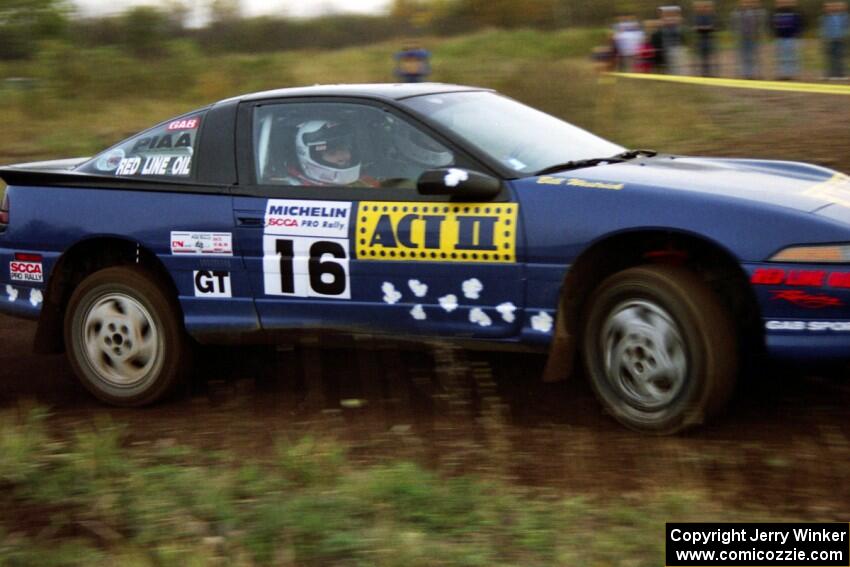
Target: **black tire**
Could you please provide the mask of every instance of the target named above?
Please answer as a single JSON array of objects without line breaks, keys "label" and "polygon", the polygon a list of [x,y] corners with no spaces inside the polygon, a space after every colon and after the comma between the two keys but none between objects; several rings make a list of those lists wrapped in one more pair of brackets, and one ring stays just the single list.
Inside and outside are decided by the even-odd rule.
[{"label": "black tire", "polygon": [[738,368],[735,327],[728,312],[714,292],[697,276],[683,268],[663,265],[649,265],[628,269],[610,276],[594,291],[585,310],[582,352],[592,386],[604,406],[618,421],[632,429],[655,434],[671,434],[702,422],[723,409],[733,390]]},{"label": "black tire", "polygon": [[140,406],[153,403],[169,393],[185,376],[188,365],[188,341],[179,315],[180,311],[176,299],[170,296],[149,272],[139,266],[121,266],[102,269],[86,277],[73,292],[67,307],[64,322],[64,336],[67,355],[73,370],[86,389],[102,401],[116,406]]}]

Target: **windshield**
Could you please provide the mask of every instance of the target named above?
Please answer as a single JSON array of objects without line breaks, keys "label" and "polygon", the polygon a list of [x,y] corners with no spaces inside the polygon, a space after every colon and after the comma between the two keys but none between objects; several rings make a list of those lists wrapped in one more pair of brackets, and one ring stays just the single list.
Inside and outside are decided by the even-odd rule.
[{"label": "windshield", "polygon": [[571,161],[609,156],[622,152],[623,148],[552,116],[505,97],[489,92],[460,92],[454,93],[422,96],[406,99],[403,103],[460,136],[470,145],[479,149],[520,176],[527,175],[551,166]]}]

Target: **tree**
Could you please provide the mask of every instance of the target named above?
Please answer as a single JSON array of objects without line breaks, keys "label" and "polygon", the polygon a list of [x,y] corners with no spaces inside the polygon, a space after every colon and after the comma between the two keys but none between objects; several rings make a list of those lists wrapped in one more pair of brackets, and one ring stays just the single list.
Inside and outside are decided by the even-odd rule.
[{"label": "tree", "polygon": [[16,59],[27,58],[35,53],[39,41],[46,39],[58,38],[63,35],[67,25],[71,8],[64,0],[0,0],[0,58],[7,59]]},{"label": "tree", "polygon": [[239,0],[212,0],[209,4],[209,19],[212,26],[219,24],[232,24],[240,19],[242,15],[241,5]]},{"label": "tree", "polygon": [[149,6],[137,6],[122,15],[123,42],[131,53],[138,57],[152,58],[162,55],[165,51],[164,47],[171,35],[171,23],[166,15],[156,8]]}]

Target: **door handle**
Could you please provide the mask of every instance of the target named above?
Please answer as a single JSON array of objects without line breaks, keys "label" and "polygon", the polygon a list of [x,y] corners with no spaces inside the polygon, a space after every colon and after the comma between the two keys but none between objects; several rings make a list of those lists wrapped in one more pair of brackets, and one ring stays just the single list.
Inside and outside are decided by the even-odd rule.
[{"label": "door handle", "polygon": [[243,215],[237,217],[238,225],[243,227],[254,228],[262,228],[264,225],[264,216]]}]

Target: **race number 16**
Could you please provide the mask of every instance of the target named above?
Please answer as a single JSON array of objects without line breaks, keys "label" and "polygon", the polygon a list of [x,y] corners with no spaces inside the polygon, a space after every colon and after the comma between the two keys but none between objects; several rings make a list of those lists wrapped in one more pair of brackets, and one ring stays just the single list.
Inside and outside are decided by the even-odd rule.
[{"label": "race number 16", "polygon": [[345,299],[350,298],[349,271],[349,248],[347,239],[321,239],[302,237],[283,237],[272,235],[264,235],[264,257],[263,261],[264,287],[266,295],[285,295],[299,297],[331,297]]}]

